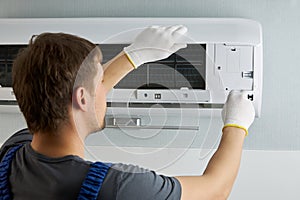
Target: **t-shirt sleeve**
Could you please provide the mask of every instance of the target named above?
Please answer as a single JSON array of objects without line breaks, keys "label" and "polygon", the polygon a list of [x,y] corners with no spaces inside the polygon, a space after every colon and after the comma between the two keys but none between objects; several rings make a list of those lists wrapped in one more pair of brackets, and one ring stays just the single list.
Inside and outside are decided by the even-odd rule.
[{"label": "t-shirt sleeve", "polygon": [[102,199],[135,200],[141,199],[146,200],[180,200],[181,196],[181,186],[179,182],[175,177],[171,177],[160,175],[153,171],[148,170],[132,165],[117,164],[112,166],[108,173],[100,192],[100,196]]},{"label": "t-shirt sleeve", "polygon": [[1,159],[9,148],[17,144],[25,143],[33,141],[32,140],[32,133],[31,135],[28,129],[22,129],[14,134],[9,138],[8,138],[2,146],[0,150],[0,161]]}]

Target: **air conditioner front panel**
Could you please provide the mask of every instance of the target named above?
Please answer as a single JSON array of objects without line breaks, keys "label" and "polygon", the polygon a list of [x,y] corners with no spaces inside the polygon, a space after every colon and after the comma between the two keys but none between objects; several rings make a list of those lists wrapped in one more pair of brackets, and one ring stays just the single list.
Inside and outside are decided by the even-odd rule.
[{"label": "air conditioner front panel", "polygon": [[124,111],[121,105],[125,104],[130,105],[127,109],[140,113],[149,110],[149,106],[160,105],[170,112],[178,112],[186,106],[197,105],[195,109],[201,111],[214,110],[220,110],[225,101],[230,90],[245,90],[248,94],[248,98],[252,100],[256,111],[256,116],[260,116],[262,92],[262,69],[263,65],[262,58],[262,34],[261,25],[255,21],[243,19],[211,18],[101,18],[91,18],[87,19],[82,18],[72,19],[0,19],[1,30],[0,37],[0,86],[0,112],[15,111],[20,109],[11,109],[17,105],[11,88],[12,84],[11,76],[12,62],[20,48],[26,47],[31,36],[45,32],[62,32],[74,34],[88,39],[98,45],[103,53],[103,64],[121,52],[123,48],[133,41],[134,37],[146,27],[154,24],[159,25],[184,24],[189,30],[187,36],[180,41],[188,43],[188,47],[177,52],[164,60],[145,64],[130,73],[114,87],[107,97],[108,105],[108,113],[112,111]]}]

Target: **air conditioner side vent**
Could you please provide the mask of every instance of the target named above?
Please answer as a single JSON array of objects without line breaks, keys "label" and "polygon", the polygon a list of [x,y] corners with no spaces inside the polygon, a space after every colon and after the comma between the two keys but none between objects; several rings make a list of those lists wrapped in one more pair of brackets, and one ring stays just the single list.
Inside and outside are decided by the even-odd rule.
[{"label": "air conditioner side vent", "polygon": [[12,70],[13,62],[15,58],[20,50],[21,49],[26,47],[28,45],[0,45],[0,86],[5,87],[11,87],[12,85],[12,73],[11,75]]}]

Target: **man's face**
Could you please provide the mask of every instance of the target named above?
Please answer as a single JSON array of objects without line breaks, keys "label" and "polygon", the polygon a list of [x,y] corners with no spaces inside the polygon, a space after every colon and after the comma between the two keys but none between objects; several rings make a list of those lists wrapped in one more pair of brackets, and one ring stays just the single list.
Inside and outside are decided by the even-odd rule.
[{"label": "man's face", "polygon": [[103,68],[99,61],[96,65],[97,69],[98,69],[98,73],[95,77],[95,91],[93,96],[92,94],[92,98],[93,106],[91,106],[91,111],[93,116],[94,116],[92,120],[92,132],[98,131],[102,130],[105,126],[105,122],[106,104],[106,90],[104,86],[103,85]]},{"label": "man's face", "polygon": [[90,53],[97,56],[88,56],[81,66],[82,67],[93,67],[93,69],[79,69],[79,73],[83,73],[78,75],[77,75],[79,83],[74,85],[80,85],[76,90],[75,98],[78,105],[81,109],[78,109],[78,113],[73,116],[75,121],[75,125],[78,130],[78,132],[83,134],[82,137],[85,138],[88,134],[102,130],[105,126],[106,102],[106,94],[107,92],[103,84],[103,78],[104,72],[102,64],[101,66],[102,58],[102,54],[100,49],[96,48]]}]

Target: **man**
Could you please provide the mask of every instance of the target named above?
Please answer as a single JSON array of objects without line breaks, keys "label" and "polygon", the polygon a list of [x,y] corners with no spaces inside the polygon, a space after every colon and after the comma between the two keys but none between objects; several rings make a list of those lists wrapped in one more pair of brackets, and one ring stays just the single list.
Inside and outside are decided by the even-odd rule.
[{"label": "man", "polygon": [[28,47],[19,54],[14,63],[13,72],[13,88],[20,108],[26,120],[29,131],[25,129],[15,134],[2,146],[0,155],[2,169],[0,175],[2,197],[17,199],[101,199],[179,199],[183,200],[204,199],[226,199],[230,192],[238,171],[244,138],[254,119],[254,109],[252,103],[244,96],[243,92],[231,92],[224,107],[222,112],[224,124],[223,133],[220,145],[208,165],[202,176],[189,177],[185,176],[177,177],[169,177],[158,175],[154,172],[130,165],[118,164],[91,163],[84,160],[84,139],[93,132],[103,129],[106,106],[106,93],[128,73],[143,63],[163,59],[187,45],[177,43],[178,39],[187,31],[185,27],[179,25],[166,27],[153,26],[146,29],[137,36],[133,43],[112,60],[102,66],[101,61],[102,57],[100,49],[87,40],[71,35],[60,33],[44,33],[32,39]]}]

